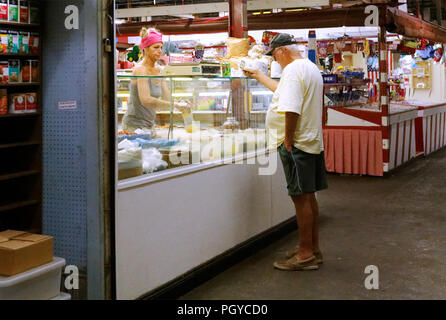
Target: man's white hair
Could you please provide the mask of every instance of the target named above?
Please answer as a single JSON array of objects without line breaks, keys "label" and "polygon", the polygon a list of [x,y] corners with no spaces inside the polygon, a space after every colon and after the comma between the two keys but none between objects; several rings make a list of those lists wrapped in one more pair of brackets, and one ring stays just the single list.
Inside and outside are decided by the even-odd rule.
[{"label": "man's white hair", "polygon": [[297,44],[293,44],[285,46],[288,50],[294,53],[298,53],[299,54],[303,57],[306,57],[306,50],[307,52],[306,46]]}]

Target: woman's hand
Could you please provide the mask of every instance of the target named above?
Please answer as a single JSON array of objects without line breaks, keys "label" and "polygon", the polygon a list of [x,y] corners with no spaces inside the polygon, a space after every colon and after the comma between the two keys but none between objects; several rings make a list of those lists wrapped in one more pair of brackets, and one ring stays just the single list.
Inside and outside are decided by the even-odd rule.
[{"label": "woman's hand", "polygon": [[183,100],[179,102],[175,102],[175,108],[181,112],[183,114],[187,114],[191,113],[193,105],[189,100]]}]

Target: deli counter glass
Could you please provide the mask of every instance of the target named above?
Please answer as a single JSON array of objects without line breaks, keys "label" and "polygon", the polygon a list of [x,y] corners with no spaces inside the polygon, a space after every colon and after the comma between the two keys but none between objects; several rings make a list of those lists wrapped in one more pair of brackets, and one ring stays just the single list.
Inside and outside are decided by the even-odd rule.
[{"label": "deli counter glass", "polygon": [[[227,164],[228,160],[265,150],[267,141],[265,126],[266,114],[274,93],[253,79],[240,77],[168,76],[145,76],[117,75],[117,129],[118,180],[123,180],[186,166],[221,161]],[[139,88],[148,88],[151,92],[139,92]]]}]

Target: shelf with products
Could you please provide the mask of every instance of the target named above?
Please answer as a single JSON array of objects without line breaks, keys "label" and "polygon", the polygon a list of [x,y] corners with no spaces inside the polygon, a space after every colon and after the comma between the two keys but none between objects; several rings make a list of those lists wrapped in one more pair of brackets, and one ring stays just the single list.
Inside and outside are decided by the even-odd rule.
[{"label": "shelf with products", "polygon": [[323,98],[325,107],[349,107],[366,105],[369,101],[369,79],[358,79],[358,80],[347,82],[324,83],[324,94]]},{"label": "shelf with products", "polygon": [[40,23],[24,23],[20,22],[8,21],[0,20],[0,28],[17,27],[23,28],[32,29],[40,28]]},{"label": "shelf with products", "polygon": [[5,174],[0,174],[0,181],[10,180],[24,177],[34,175],[40,174],[42,172],[39,170],[29,170],[25,171],[13,172]]},{"label": "shelf with products", "polygon": [[[198,164],[244,154],[249,150],[266,149],[266,132],[264,128],[265,115],[272,97],[273,93],[254,80],[246,77],[166,76],[127,76],[118,76],[118,88],[117,94],[118,106],[122,106],[118,111],[118,115],[122,116],[129,107],[130,102],[131,81],[119,81],[123,79],[147,79],[147,81],[166,81],[171,107],[164,106],[164,110],[157,110],[153,119],[154,127],[139,128],[136,135],[118,135],[118,155],[121,181],[137,176],[190,165],[186,160],[179,164],[174,161],[177,155],[183,159],[190,159],[196,153],[191,146],[196,143],[203,149],[207,151],[198,156]],[[119,131],[125,131],[129,134],[128,128],[136,129],[132,122],[134,120],[130,114],[130,123],[118,123]],[[191,106],[190,111],[176,108],[184,100],[190,101]],[[141,148],[141,152],[134,151],[133,147]]]},{"label": "shelf with products", "polygon": [[[42,124],[41,47],[41,42],[40,7],[42,3],[38,1],[8,1],[0,1],[0,171],[0,190],[7,201],[0,203],[0,211],[5,212],[0,217],[0,231],[4,229],[33,230],[37,233],[41,232],[42,218],[41,200],[42,196]],[[4,11],[8,17],[18,21],[4,21]]]},{"label": "shelf with products", "polygon": [[33,206],[40,204],[40,201],[38,200],[26,200],[22,201],[16,201],[4,203],[0,203],[0,212],[4,212],[17,209],[26,207]]},{"label": "shelf with products", "polygon": [[40,83],[38,82],[15,82],[17,83],[10,82],[12,83],[0,83],[0,88],[17,87],[33,87],[40,86]]}]

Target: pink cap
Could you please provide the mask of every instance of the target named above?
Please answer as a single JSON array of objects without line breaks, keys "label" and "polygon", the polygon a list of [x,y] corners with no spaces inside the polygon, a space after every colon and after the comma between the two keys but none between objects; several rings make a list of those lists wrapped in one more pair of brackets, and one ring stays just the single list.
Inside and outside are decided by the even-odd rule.
[{"label": "pink cap", "polygon": [[153,30],[150,30],[148,35],[142,39],[140,46],[140,49],[143,50],[148,47],[152,46],[154,44],[158,43],[162,43],[162,34]]}]

